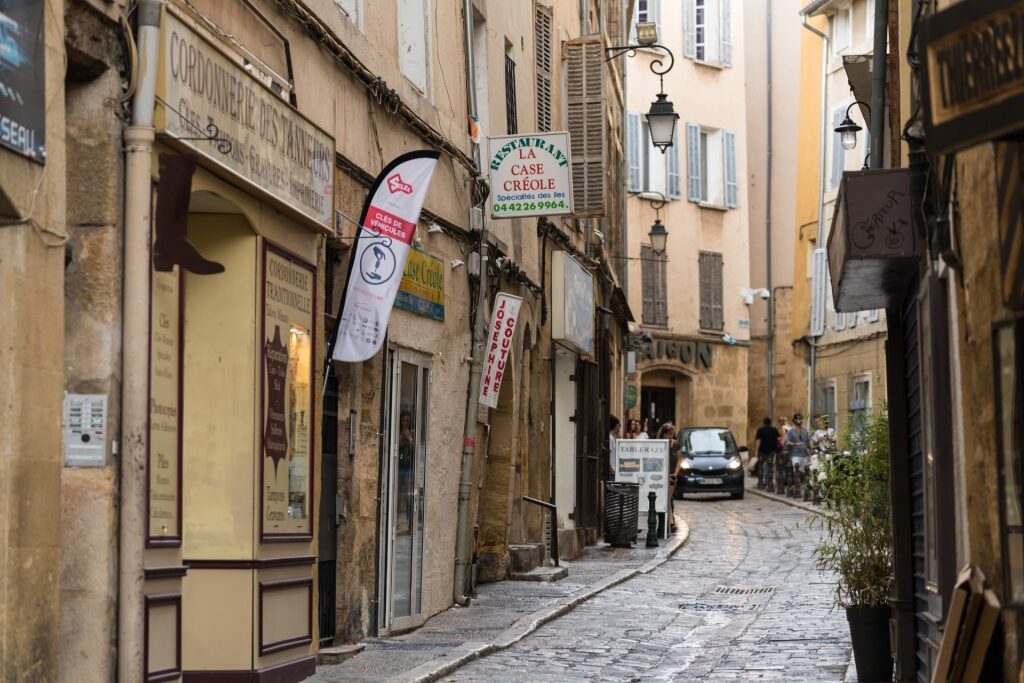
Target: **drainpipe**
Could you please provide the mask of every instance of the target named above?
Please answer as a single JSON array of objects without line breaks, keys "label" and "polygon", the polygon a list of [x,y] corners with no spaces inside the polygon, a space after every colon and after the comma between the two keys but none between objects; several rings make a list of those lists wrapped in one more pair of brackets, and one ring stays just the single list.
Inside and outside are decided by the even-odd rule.
[{"label": "drainpipe", "polygon": [[766,127],[767,131],[766,170],[766,221],[765,226],[766,252],[766,288],[769,293],[767,317],[767,363],[768,415],[774,417],[774,298],[772,275],[772,191],[773,131],[772,105],[773,100],[772,59],[772,0],[766,0],[766,29],[767,117]]},{"label": "drainpipe", "polygon": [[[821,126],[819,160],[819,183],[818,220],[815,252],[824,249],[824,209],[826,154],[826,148],[828,137],[828,113],[827,108],[828,86],[828,61],[830,53],[830,41],[827,35],[807,23],[807,15],[802,14],[802,26],[822,39],[823,43],[821,103]],[[810,364],[808,382],[808,419],[813,421],[815,409],[816,340],[811,329],[807,338],[810,346]],[[812,321],[814,316],[814,292],[826,286],[826,282],[819,282],[816,275],[812,280],[811,315]],[[825,297],[821,297],[822,303]]]},{"label": "drainpipe", "polygon": [[885,104],[886,96],[885,92],[887,65],[888,23],[888,0],[875,0],[874,33],[873,38],[871,108],[870,132],[871,136],[870,166],[873,170],[883,168]]},{"label": "drainpipe", "polygon": [[[479,250],[480,267],[475,316],[473,321],[470,376],[464,432],[459,490],[455,572],[453,587],[453,602],[466,607],[471,600],[466,593],[466,579],[469,560],[469,538],[470,534],[469,513],[473,477],[480,385],[483,355],[483,342],[486,322],[483,314],[488,297],[488,248],[486,220],[482,220]],[[475,117],[478,113],[475,89],[475,68],[473,50],[473,11],[472,0],[464,0],[463,5],[465,39],[464,44],[467,87],[467,102],[469,114]],[[474,145],[474,158],[477,170],[481,168],[479,145]],[[469,218],[472,222],[473,206],[469,210]]]},{"label": "drainpipe", "polygon": [[131,124],[124,130],[125,174],[123,306],[122,321],[121,451],[119,494],[118,598],[118,681],[143,681],[143,602],[146,474],[148,402],[148,357],[150,245],[151,173],[156,76],[159,47],[162,0],[140,0],[137,17],[138,85],[132,105]]}]

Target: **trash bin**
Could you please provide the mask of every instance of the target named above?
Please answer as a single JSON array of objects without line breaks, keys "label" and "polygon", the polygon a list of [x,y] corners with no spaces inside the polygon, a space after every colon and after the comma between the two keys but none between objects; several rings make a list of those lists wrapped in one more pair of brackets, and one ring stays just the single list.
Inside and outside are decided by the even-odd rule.
[{"label": "trash bin", "polygon": [[639,488],[638,484],[613,483],[607,483],[604,506],[605,526],[605,541],[613,547],[630,548],[635,541],[638,533],[637,524],[639,508]]}]

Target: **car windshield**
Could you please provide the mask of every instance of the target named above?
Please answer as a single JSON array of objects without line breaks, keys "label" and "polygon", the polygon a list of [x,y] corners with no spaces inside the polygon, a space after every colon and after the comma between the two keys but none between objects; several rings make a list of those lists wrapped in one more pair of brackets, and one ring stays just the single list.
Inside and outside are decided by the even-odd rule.
[{"label": "car windshield", "polygon": [[735,452],[735,445],[732,435],[728,430],[718,429],[701,429],[684,432],[681,438],[682,452],[687,454],[714,455],[723,455],[729,452]]}]

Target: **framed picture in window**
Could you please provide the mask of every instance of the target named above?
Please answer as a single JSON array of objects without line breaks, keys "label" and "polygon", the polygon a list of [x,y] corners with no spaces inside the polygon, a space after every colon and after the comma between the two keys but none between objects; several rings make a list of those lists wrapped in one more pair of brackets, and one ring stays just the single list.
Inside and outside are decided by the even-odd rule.
[{"label": "framed picture in window", "polygon": [[1024,496],[1024,382],[1024,317],[993,323],[993,356],[1000,519],[1004,578],[1003,605],[1011,608],[1024,609]]}]

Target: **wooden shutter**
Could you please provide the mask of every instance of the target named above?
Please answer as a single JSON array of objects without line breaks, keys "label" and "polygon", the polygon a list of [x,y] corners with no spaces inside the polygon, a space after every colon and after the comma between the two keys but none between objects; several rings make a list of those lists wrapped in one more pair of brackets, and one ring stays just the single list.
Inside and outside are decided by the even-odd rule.
[{"label": "wooden shutter", "polygon": [[[839,133],[833,132],[831,178],[830,187],[835,188],[839,186],[845,164],[844,150],[841,144],[841,137]],[[843,107],[833,112],[832,125],[833,130],[840,125],[845,116]]]},{"label": "wooden shutter", "polygon": [[696,55],[695,44],[695,34],[694,27],[695,9],[694,0],[683,0],[683,26],[684,40],[683,53],[685,57],[694,59]]},{"label": "wooden shutter", "polygon": [[537,130],[541,132],[551,131],[552,115],[552,18],[551,9],[542,5],[537,5],[535,13],[535,39]]},{"label": "wooden shutter", "polygon": [[667,194],[669,198],[679,198],[681,194],[679,150],[679,132],[677,127],[674,132],[673,144],[667,152],[668,157],[667,164],[668,168],[667,175]]},{"label": "wooden shutter", "polygon": [[655,267],[656,278],[655,289],[655,316],[656,324],[666,326],[668,322],[667,319],[667,277],[666,256],[663,254],[659,255],[654,255],[655,261],[652,265]]},{"label": "wooden shutter", "polygon": [[739,206],[738,201],[738,180],[736,156],[736,136],[735,132],[727,130],[723,132],[724,161],[725,173],[725,194],[726,206],[729,208],[736,208]]},{"label": "wooden shutter", "polygon": [[605,172],[604,163],[606,134],[604,96],[603,46],[601,37],[589,37],[566,41],[567,75],[567,117],[570,136],[574,210],[576,217],[604,216],[605,186]]},{"label": "wooden shutter", "polygon": [[687,142],[688,200],[694,202],[700,202],[701,188],[700,129],[699,124],[687,123]]},{"label": "wooden shutter", "polygon": [[644,324],[653,324],[656,316],[655,307],[656,277],[653,251],[650,245],[642,244],[640,256],[641,260],[642,286],[642,320]]},{"label": "wooden shutter", "polygon": [[628,180],[630,192],[641,192],[641,151],[642,135],[641,114],[637,112],[627,112],[627,140]]},{"label": "wooden shutter", "polygon": [[731,0],[720,0],[720,48],[721,64],[728,67],[732,67],[732,44],[731,37],[732,29],[731,6]]},{"label": "wooden shutter", "polygon": [[723,291],[723,259],[721,254],[710,252],[699,252],[700,299],[700,328],[711,330],[722,330],[724,326]]}]

